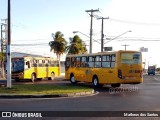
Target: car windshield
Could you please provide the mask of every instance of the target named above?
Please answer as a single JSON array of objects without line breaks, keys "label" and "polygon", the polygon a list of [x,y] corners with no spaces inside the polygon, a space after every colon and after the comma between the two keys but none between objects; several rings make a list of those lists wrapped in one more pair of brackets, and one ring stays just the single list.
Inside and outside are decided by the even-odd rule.
[{"label": "car windshield", "polygon": [[139,52],[135,52],[133,53],[121,53],[121,63],[126,64],[141,64],[141,54]]},{"label": "car windshield", "polygon": [[17,59],[12,59],[12,72],[20,72],[24,71],[24,59],[22,58],[15,58]]}]

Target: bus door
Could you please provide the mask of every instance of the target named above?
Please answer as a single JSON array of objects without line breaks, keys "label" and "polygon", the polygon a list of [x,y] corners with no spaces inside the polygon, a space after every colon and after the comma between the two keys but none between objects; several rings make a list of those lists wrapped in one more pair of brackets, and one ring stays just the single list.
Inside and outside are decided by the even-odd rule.
[{"label": "bus door", "polygon": [[82,71],[83,73],[81,66],[81,57],[76,57],[75,60],[75,72],[74,76],[75,74],[75,79],[78,80],[82,80]]},{"label": "bus door", "polygon": [[49,66],[52,64],[49,62],[52,62],[48,60],[44,60],[44,66],[46,73],[45,77],[48,77],[46,78],[50,77]]},{"label": "bus door", "polygon": [[79,79],[82,81],[87,81],[86,77],[87,63],[87,56],[83,56],[82,58],[81,56],[80,68],[78,72],[79,72]]},{"label": "bus door", "polygon": [[92,80],[94,73],[94,61],[95,57],[94,56],[90,56],[89,55],[88,60],[85,71],[85,80],[88,82],[92,82]]}]

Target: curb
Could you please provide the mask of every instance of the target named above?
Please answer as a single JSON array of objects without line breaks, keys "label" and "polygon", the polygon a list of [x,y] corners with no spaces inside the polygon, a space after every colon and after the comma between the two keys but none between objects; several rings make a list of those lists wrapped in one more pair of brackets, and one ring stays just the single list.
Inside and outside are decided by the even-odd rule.
[{"label": "curb", "polygon": [[12,99],[17,98],[51,98],[66,97],[76,97],[85,96],[97,94],[97,92],[95,92],[94,90],[90,92],[82,92],[76,93],[62,94],[47,95],[36,95],[38,94],[34,95],[13,95],[9,94],[7,95],[8,94],[0,95],[0,98],[14,98]]}]

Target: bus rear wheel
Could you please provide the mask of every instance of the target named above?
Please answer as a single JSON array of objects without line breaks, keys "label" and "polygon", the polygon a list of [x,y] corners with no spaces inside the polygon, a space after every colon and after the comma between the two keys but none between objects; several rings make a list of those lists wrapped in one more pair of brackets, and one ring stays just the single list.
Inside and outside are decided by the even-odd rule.
[{"label": "bus rear wheel", "polygon": [[116,84],[111,84],[111,86],[115,88],[116,87],[120,87],[122,85],[118,83]]},{"label": "bus rear wheel", "polygon": [[31,81],[34,82],[35,82],[36,78],[36,74],[34,73],[32,73],[31,77]]}]

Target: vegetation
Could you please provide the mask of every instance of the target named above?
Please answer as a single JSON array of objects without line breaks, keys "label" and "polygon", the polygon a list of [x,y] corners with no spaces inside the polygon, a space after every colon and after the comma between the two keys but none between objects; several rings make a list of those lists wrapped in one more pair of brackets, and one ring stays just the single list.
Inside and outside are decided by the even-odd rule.
[{"label": "vegetation", "polygon": [[5,55],[6,57],[5,53],[1,52],[0,53],[0,68],[1,66],[0,70],[0,74],[1,72],[0,77],[4,77],[5,75],[4,70],[4,65],[5,67],[4,63],[5,64],[4,60],[5,62]]},{"label": "vegetation", "polygon": [[86,52],[87,52],[86,46],[84,42],[82,40],[78,35],[76,35],[72,38],[70,38],[70,45],[68,46],[67,47],[68,54],[82,54]]},{"label": "vegetation", "polygon": [[55,51],[54,52],[57,56],[57,57],[59,60],[60,62],[60,57],[63,53],[67,52],[69,54],[82,54],[86,52],[87,52],[86,46],[84,42],[82,40],[78,35],[76,35],[72,38],[70,38],[70,43],[67,47],[67,42],[64,38],[64,35],[59,31],[58,30],[55,34],[55,36],[52,32],[53,41],[51,41],[50,40],[49,45],[51,49],[51,51]]},{"label": "vegetation", "polygon": [[54,34],[56,35],[52,34],[53,40],[54,41],[50,41],[49,44],[49,45],[51,49],[51,51],[55,51],[53,52],[57,55],[57,59],[59,60],[60,63],[60,57],[64,52],[65,54],[67,43],[67,42],[63,36],[65,36],[59,31],[58,31]]},{"label": "vegetation", "polygon": [[3,94],[20,95],[29,95],[40,94],[47,95],[62,94],[72,93],[83,92],[91,92],[92,90],[91,88],[87,87],[80,86],[66,85],[58,85],[42,84],[28,84],[24,85],[13,85],[13,87],[9,89],[5,87],[0,87],[0,92],[1,96]]},{"label": "vegetation", "polygon": [[155,69],[157,70],[156,71],[160,72],[158,71],[160,71],[160,67],[159,67]]}]

